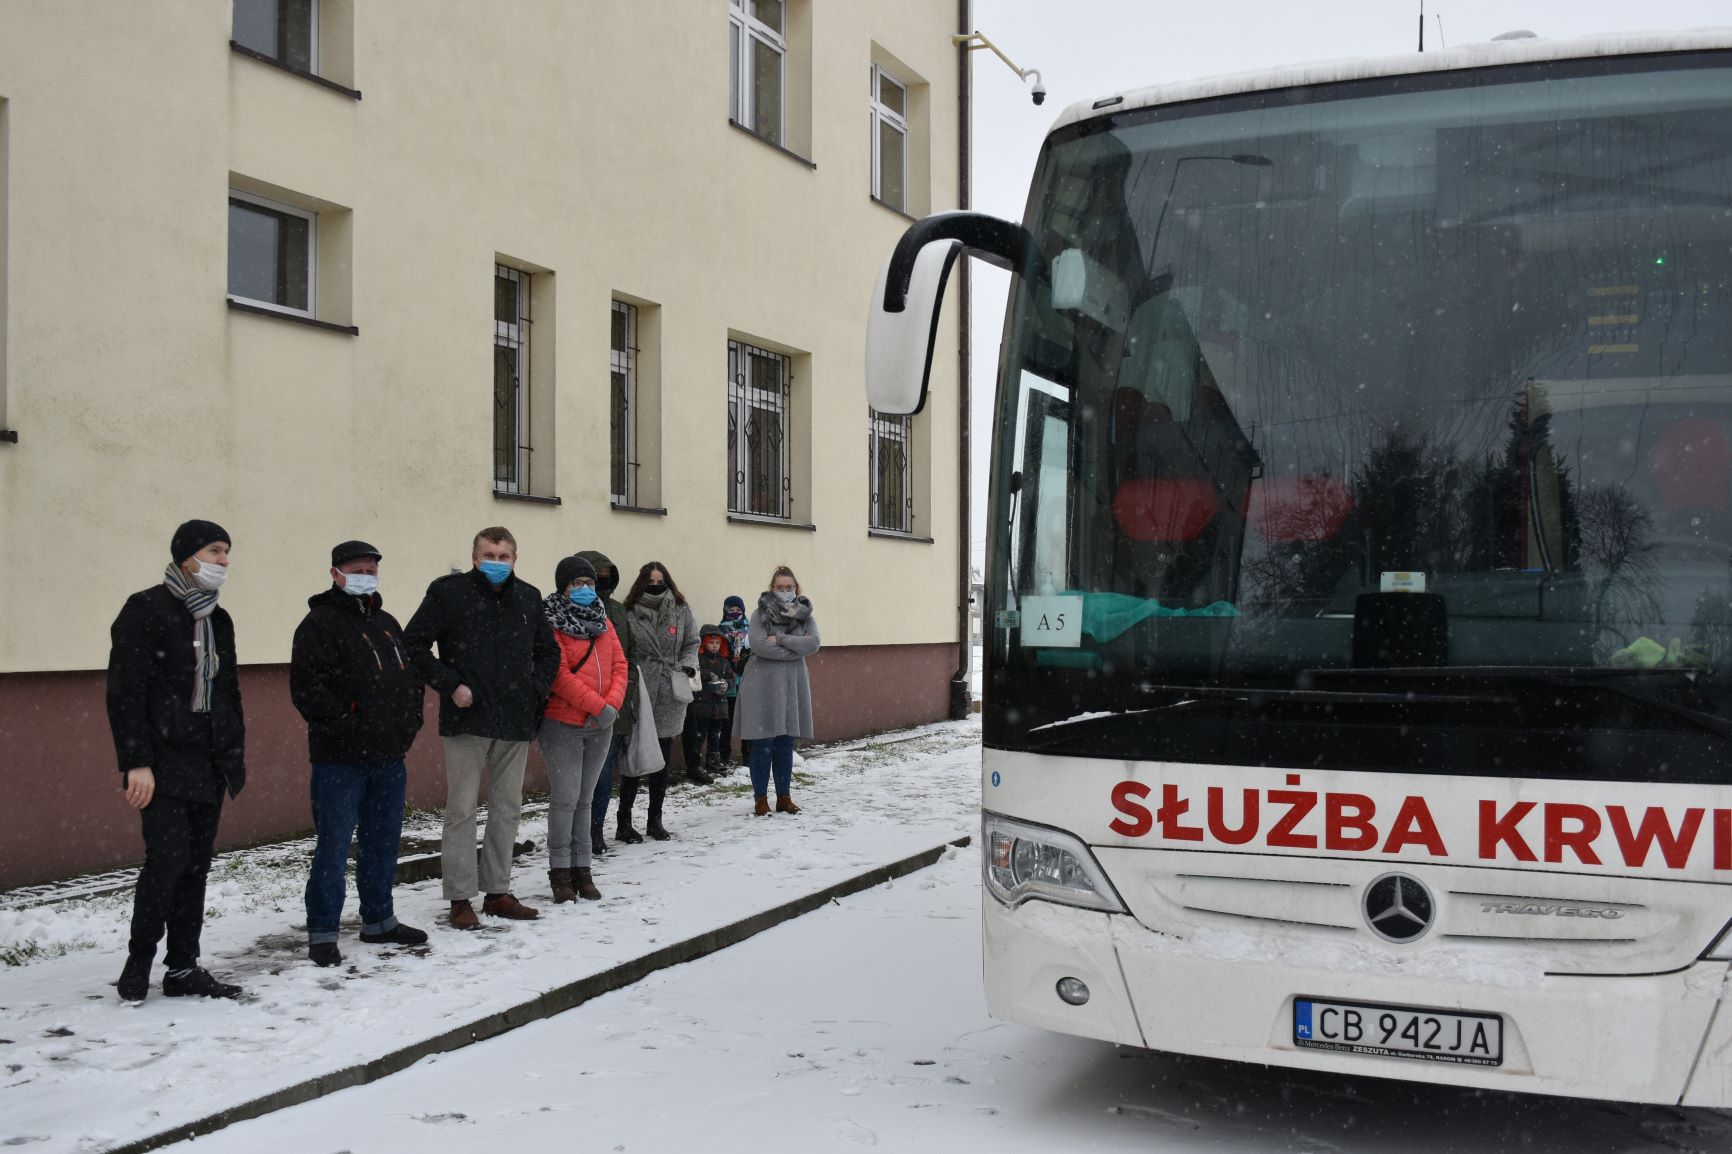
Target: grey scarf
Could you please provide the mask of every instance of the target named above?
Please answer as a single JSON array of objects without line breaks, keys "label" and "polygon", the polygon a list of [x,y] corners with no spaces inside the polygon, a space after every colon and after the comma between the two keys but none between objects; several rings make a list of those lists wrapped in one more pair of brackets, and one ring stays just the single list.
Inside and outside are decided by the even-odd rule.
[{"label": "grey scarf", "polygon": [[185,607],[195,621],[193,641],[197,662],[190,710],[197,713],[210,713],[212,688],[219,664],[213,625],[211,619],[218,602],[218,592],[203,590],[193,583],[176,564],[170,563],[165,570],[164,585]]},{"label": "grey scarf", "polygon": [[771,591],[765,591],[759,597],[759,609],[767,626],[777,631],[785,630],[797,623],[809,619],[812,614],[812,605],[809,598],[798,594],[791,603],[784,604]]}]

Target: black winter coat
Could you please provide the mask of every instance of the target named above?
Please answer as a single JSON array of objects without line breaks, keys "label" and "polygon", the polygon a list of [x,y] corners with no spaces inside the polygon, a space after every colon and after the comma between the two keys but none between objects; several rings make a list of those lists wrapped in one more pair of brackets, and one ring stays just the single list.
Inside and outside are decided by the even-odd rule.
[{"label": "black winter coat", "polygon": [[[542,610],[539,590],[513,575],[496,589],[477,568],[435,579],[402,636],[408,654],[421,676],[441,696],[439,730],[442,736],[469,735],[525,742],[534,738],[540,712],[551,691],[561,658],[557,643]],[[458,709],[450,696],[459,685],[467,685],[475,697],[471,707]]]},{"label": "black winter coat", "polygon": [[375,594],[357,598],[335,586],[309,599],[309,611],[294,634],[290,671],[290,692],[293,703],[308,724],[309,756],[313,763],[365,764],[397,761],[407,753],[423,723],[424,700],[422,681],[400,640],[403,630]]},{"label": "black winter coat", "polygon": [[197,665],[194,648],[195,621],[180,600],[163,585],[132,594],[111,626],[111,650],[107,678],[107,708],[121,774],[132,768],[152,768],[158,795],[203,803],[221,802],[225,786],[230,797],[237,796],[245,784],[244,730],[233,621],[219,605],[211,616],[219,663],[212,687],[210,712],[198,715],[191,708]]}]

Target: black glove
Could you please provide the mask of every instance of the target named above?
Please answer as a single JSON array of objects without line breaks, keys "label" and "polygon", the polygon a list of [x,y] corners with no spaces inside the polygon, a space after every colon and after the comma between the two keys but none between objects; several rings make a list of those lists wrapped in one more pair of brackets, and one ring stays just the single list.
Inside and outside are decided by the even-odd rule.
[{"label": "black glove", "polygon": [[592,716],[592,726],[597,729],[603,729],[611,727],[618,720],[619,712],[613,706],[604,704],[603,710]]}]

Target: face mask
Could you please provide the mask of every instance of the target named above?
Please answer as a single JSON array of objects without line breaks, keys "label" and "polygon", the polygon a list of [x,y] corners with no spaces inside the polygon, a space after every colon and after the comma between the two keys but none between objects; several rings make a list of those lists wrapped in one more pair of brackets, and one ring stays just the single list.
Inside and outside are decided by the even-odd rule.
[{"label": "face mask", "polygon": [[496,586],[501,585],[512,573],[512,564],[508,562],[490,561],[483,561],[478,563],[478,568],[489,581]]},{"label": "face mask", "polygon": [[609,595],[617,589],[618,583],[617,574],[604,574],[598,578],[596,589],[603,596]]},{"label": "face mask", "polygon": [[581,606],[590,606],[597,600],[597,592],[593,587],[580,585],[569,592],[569,598],[575,604]]},{"label": "face mask", "polygon": [[201,589],[207,591],[216,591],[222,587],[228,574],[227,567],[200,561],[197,569],[191,576],[191,580]]},{"label": "face mask", "polygon": [[743,616],[743,611],[737,608],[729,608],[725,614],[725,619],[731,621],[739,621]]},{"label": "face mask", "polygon": [[345,573],[344,578],[343,590],[352,596],[361,597],[371,595],[377,591],[379,582],[377,575],[361,573]]},{"label": "face mask", "polygon": [[791,590],[779,590],[774,592],[774,595],[778,601],[784,604],[791,604],[795,599],[797,595],[795,591]]},{"label": "face mask", "polygon": [[652,594],[660,594],[666,592],[667,588],[667,584],[660,582],[647,584],[643,587],[644,592]]}]

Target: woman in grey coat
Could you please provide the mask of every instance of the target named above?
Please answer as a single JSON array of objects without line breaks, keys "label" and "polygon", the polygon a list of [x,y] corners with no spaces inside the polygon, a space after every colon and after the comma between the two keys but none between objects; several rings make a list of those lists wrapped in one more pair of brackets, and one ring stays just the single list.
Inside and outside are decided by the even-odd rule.
[{"label": "woman in grey coat", "polygon": [[[700,636],[696,620],[665,566],[653,560],[643,566],[623,603],[631,628],[640,676],[651,703],[653,719],[637,718],[639,726],[653,720],[663,759],[663,769],[643,777],[649,786],[648,835],[659,841],[670,837],[661,822],[667,785],[673,738],[683,732],[689,693],[685,702],[676,697],[673,677],[688,678],[696,674]],[[639,778],[625,775],[621,780],[616,840],[629,844],[643,839],[631,826],[631,812],[638,789]],[[704,785],[713,780],[699,767],[687,767],[688,779]]]},{"label": "woman in grey coat", "polygon": [[793,814],[801,811],[791,798],[792,757],[796,738],[810,739],[814,732],[810,685],[805,659],[820,649],[820,636],[810,600],[803,595],[792,569],[778,566],[750,619],[749,634],[753,658],[743,673],[737,696],[734,737],[751,742],[750,771],[755,798],[754,813],[759,816],[770,814],[767,791],[773,769],[777,796],[776,811]]}]

